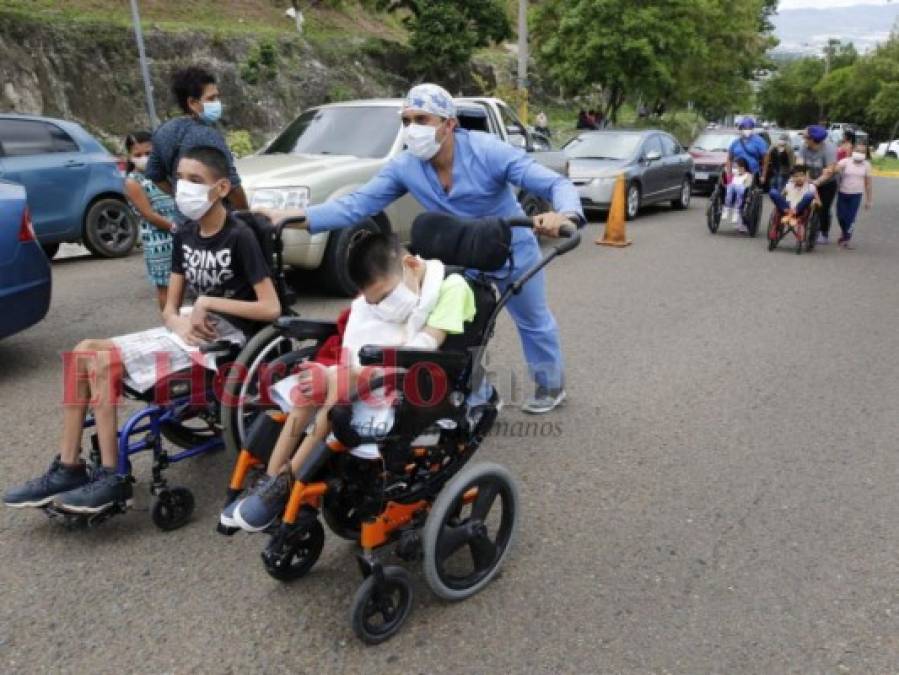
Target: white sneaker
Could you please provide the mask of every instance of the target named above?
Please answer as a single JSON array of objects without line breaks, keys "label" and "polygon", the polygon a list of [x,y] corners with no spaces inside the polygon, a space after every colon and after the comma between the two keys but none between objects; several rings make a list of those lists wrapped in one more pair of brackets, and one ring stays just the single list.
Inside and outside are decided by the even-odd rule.
[{"label": "white sneaker", "polygon": [[742,214],[740,209],[736,208],[732,210],[732,221],[735,225],[737,224],[741,224],[742,220]]},{"label": "white sneaker", "polygon": [[738,221],[735,228],[736,232],[742,234],[748,234],[749,231],[746,225],[745,225],[741,222]]},{"label": "white sneaker", "polygon": [[723,207],[722,214],[721,218],[722,222],[729,222],[731,219],[731,215],[733,210],[729,207]]}]

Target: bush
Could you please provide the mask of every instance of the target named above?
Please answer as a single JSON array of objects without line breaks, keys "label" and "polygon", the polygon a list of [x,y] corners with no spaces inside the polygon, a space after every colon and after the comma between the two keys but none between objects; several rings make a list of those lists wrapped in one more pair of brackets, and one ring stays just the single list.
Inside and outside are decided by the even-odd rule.
[{"label": "bush", "polygon": [[226,141],[233,154],[238,158],[251,154],[255,149],[250,133],[246,130],[231,130],[226,133]]}]

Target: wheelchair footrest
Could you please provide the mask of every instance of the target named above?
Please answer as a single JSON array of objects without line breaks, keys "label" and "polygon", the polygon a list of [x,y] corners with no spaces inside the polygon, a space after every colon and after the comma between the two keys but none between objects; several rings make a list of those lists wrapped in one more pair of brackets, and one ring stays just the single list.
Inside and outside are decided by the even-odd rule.
[{"label": "wheelchair footrest", "polygon": [[46,515],[51,519],[61,520],[64,526],[73,528],[78,527],[83,527],[88,528],[96,526],[113,516],[124,513],[130,509],[133,502],[134,501],[130,499],[124,502],[115,502],[101,511],[93,513],[76,513],[59,508],[51,504],[43,508]]}]

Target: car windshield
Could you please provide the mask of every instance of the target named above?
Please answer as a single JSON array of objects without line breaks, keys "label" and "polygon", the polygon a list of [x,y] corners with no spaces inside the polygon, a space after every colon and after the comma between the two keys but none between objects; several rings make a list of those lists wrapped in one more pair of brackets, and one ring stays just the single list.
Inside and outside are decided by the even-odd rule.
[{"label": "car windshield", "polygon": [[265,150],[263,154],[307,154],[346,155],[367,158],[381,158],[387,155],[396,139],[401,125],[398,106],[348,106],[315,109],[304,112],[281,133]]},{"label": "car windshield", "polygon": [[696,151],[713,152],[727,152],[731,144],[738,136],[732,133],[706,133],[699,136],[694,142],[691,149]]},{"label": "car windshield", "polygon": [[585,134],[574,138],[561,148],[567,157],[575,159],[601,159],[620,160],[627,159],[634,155],[642,139],[642,135],[637,133],[602,133],[598,134]]}]

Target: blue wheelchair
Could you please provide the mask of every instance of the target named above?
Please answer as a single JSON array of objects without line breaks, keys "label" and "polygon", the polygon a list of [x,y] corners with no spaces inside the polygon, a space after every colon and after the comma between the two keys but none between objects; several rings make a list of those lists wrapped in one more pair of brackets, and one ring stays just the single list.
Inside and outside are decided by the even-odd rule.
[{"label": "blue wheelchair", "polygon": [[[142,452],[152,452],[151,478],[149,487],[153,500],[150,512],[155,525],[163,530],[174,530],[186,524],[193,513],[195,502],[192,492],[185,486],[170,485],[165,476],[167,467],[187,459],[239,446],[245,433],[245,420],[258,414],[252,393],[261,389],[260,380],[269,376],[269,364],[285,354],[302,354],[311,349],[292,337],[283,320],[297,317],[288,309],[284,316],[272,326],[261,328],[241,350],[230,343],[217,342],[203,346],[200,351],[215,358],[216,371],[197,365],[190,369],[169,374],[148,391],[142,393],[123,385],[124,398],[146,403],[144,407],[130,415],[118,431],[117,474],[134,483],[131,458]],[[275,226],[267,219],[254,214],[238,213],[237,217],[253,231],[270,266],[270,271],[282,308],[287,308],[296,300],[284,276],[282,234],[285,223]],[[44,508],[48,516],[61,519],[66,526],[94,526],[115,515],[126,512],[130,505],[122,501],[98,513],[78,514],[48,506]],[[94,465],[100,465],[99,440],[94,432],[91,436],[90,458]],[[89,415],[84,425],[87,430],[95,427],[94,417]],[[242,393],[243,399],[235,398],[237,405],[222,405]]]}]

